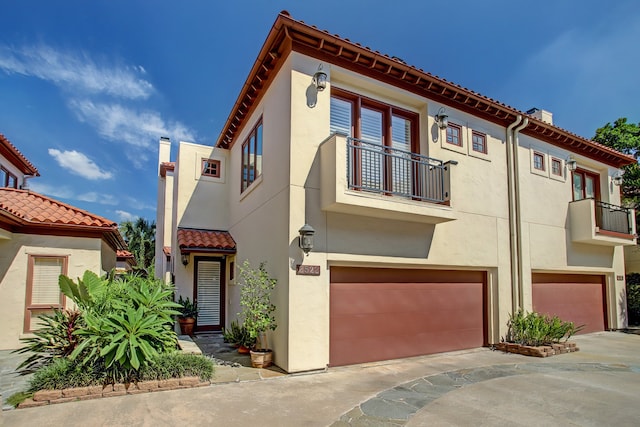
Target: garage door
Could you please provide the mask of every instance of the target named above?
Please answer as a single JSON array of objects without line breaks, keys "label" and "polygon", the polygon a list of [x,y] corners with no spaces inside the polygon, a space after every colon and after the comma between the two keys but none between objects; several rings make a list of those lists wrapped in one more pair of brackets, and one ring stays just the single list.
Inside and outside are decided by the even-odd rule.
[{"label": "garage door", "polygon": [[330,366],[336,366],[406,357],[479,347],[486,344],[486,308],[485,273],[473,271],[400,270],[394,269],[331,267],[330,304]]},{"label": "garage door", "polygon": [[606,318],[606,303],[604,281],[604,276],[594,275],[578,275],[533,273],[532,278],[532,288],[533,310],[540,313],[555,315],[566,321],[571,321],[578,325],[585,325],[581,333],[601,331],[607,329]]}]

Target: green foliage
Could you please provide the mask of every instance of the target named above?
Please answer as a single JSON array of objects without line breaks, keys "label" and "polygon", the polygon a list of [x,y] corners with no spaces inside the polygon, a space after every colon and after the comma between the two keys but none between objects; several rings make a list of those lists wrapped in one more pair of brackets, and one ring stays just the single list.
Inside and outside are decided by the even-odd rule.
[{"label": "green foliage", "polygon": [[262,261],[257,269],[252,268],[248,260],[245,260],[240,267],[240,282],[241,286],[240,295],[240,305],[243,309],[239,314],[243,320],[243,325],[247,330],[251,339],[255,341],[260,337],[259,349],[266,349],[268,346],[263,341],[266,330],[275,330],[277,326],[274,314],[276,307],[271,303],[270,296],[275,287],[278,280],[270,278],[265,268],[266,263]]},{"label": "green foliage", "polygon": [[84,274],[82,279],[78,278],[78,282],[77,284],[71,279],[64,275],[59,275],[59,285],[61,292],[75,302],[80,309],[85,309],[94,305],[96,299],[99,299],[105,291],[109,281],[101,279],[100,277],[91,271],[87,270]]},{"label": "green foliage", "polygon": [[[631,155],[638,159],[640,155],[640,124],[628,123],[626,118],[618,118],[613,124],[609,123],[597,130],[593,140],[629,155]],[[624,172],[622,188],[623,200],[623,205],[627,207],[635,208],[637,222],[640,223],[640,168],[637,161],[623,167]]]},{"label": "green foliage", "polygon": [[225,329],[223,332],[223,337],[225,342],[231,343],[237,345],[241,345],[249,348],[255,345],[256,340],[251,338],[246,326],[240,326],[237,321],[232,321],[231,326],[229,330]]},{"label": "green foliage", "polygon": [[35,372],[29,383],[28,391],[33,392],[46,389],[60,389],[104,384],[105,375],[97,366],[83,366],[74,362],[67,358],[60,358],[47,365],[42,367]]},{"label": "green foliage", "polygon": [[33,397],[33,392],[20,391],[11,395],[7,398],[7,403],[13,406],[14,407],[16,407],[27,399]]},{"label": "green foliage", "polygon": [[55,358],[59,358],[68,357],[75,349],[79,343],[79,339],[75,333],[78,329],[82,329],[85,324],[80,312],[77,310],[60,310],[56,309],[52,315],[47,314],[38,316],[43,325],[40,329],[34,331],[34,337],[22,339],[26,346],[13,352],[24,354],[31,354],[28,358],[18,366],[19,374],[24,375],[34,372],[36,369],[49,363]]},{"label": "green foliage", "polygon": [[135,259],[138,266],[146,270],[155,264],[155,233],[156,225],[154,221],[148,221],[142,218],[138,218],[135,222],[127,221],[121,223],[119,227],[121,233]]},{"label": "green foliage", "polygon": [[583,326],[576,327],[573,322],[564,322],[557,316],[551,317],[533,312],[526,314],[522,309],[509,317],[506,341],[531,346],[538,346],[553,343],[558,343],[563,339],[566,341],[573,335],[581,330]]},{"label": "green foliage", "polygon": [[628,318],[629,325],[640,325],[640,273],[631,273],[626,276],[626,294]]},{"label": "green foliage", "polygon": [[191,302],[189,298],[184,299],[180,295],[178,302],[178,306],[179,316],[185,318],[197,318],[198,314],[198,308],[196,302]]},{"label": "green foliage", "polygon": [[212,360],[202,355],[187,354],[176,351],[159,355],[152,363],[142,368],[139,373],[138,380],[158,380],[191,376],[197,376],[202,380],[210,380],[214,372],[214,368]]}]

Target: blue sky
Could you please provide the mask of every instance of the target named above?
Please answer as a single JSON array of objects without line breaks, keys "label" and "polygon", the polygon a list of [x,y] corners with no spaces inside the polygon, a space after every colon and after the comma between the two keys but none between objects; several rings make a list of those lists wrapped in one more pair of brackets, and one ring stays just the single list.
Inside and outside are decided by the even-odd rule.
[{"label": "blue sky", "polygon": [[525,2],[509,0],[397,1],[364,0],[282,1],[75,1],[4,1],[0,44],[0,131],[38,167],[41,177],[30,180],[32,189],[119,222],[140,216],[155,220],[158,139],[162,136],[213,145],[278,12],[286,8],[293,17],[389,55],[396,55],[410,64],[519,109],[543,108],[553,112],[556,125],[583,136],[592,137],[596,128],[623,116],[640,123],[640,8],[635,0],[599,1],[577,0]]}]

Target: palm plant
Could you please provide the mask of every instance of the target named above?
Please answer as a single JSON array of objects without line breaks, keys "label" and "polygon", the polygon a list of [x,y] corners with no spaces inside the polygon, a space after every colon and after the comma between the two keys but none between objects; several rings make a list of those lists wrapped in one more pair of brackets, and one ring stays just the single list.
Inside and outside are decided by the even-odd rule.
[{"label": "palm plant", "polygon": [[155,252],[155,233],[156,225],[154,221],[149,221],[143,218],[139,217],[134,222],[130,221],[125,221],[120,224],[120,231],[131,252],[134,256],[139,267],[146,269],[154,264]]}]

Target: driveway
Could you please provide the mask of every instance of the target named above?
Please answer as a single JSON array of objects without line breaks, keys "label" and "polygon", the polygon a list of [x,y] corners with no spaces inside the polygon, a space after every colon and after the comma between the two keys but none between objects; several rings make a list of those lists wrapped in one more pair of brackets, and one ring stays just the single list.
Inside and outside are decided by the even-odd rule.
[{"label": "driveway", "polygon": [[482,349],[330,369],[325,373],[286,376],[267,380],[214,385],[209,387],[117,397],[3,412],[5,426],[81,425],[86,426],[157,426],[182,424],[198,426],[241,426],[258,424],[264,426],[431,425],[564,425],[637,425],[640,418],[640,335],[609,332],[575,337],[580,352],[540,359]]}]

